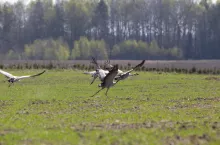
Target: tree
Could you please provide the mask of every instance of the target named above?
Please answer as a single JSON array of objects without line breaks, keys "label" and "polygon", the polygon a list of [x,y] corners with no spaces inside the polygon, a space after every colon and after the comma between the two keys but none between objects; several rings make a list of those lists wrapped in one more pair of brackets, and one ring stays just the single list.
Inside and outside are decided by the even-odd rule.
[{"label": "tree", "polygon": [[95,28],[94,32],[95,30],[95,35],[94,35],[96,39],[104,39],[106,42],[108,39],[109,30],[108,23],[109,25],[109,20],[108,7],[104,0],[100,0],[100,1],[96,7],[95,10],[92,22],[93,22],[94,29],[93,27],[94,30]]},{"label": "tree", "polygon": [[45,31],[46,33],[45,27],[46,27],[44,19],[44,13],[43,2],[42,4],[41,0],[37,0],[36,2],[33,2],[29,4],[30,8],[29,11],[27,27],[26,32],[26,38],[28,38],[28,43],[32,43],[34,40],[41,39],[45,38]]},{"label": "tree", "polygon": [[66,10],[67,8],[66,15],[67,21],[66,25],[66,29],[68,36],[68,41],[71,49],[74,41],[79,39],[80,37],[85,35],[89,25],[90,21],[90,15],[89,10],[86,4],[85,3],[87,2],[78,1],[74,0],[72,1],[68,1],[70,2],[66,3]]},{"label": "tree", "polygon": [[62,0],[56,0],[55,9],[55,17],[53,21],[52,27],[53,27],[52,33],[52,37],[56,39],[60,37],[64,37],[65,33],[64,33],[65,17],[64,5],[64,1]]},{"label": "tree", "polygon": [[12,30],[13,24],[15,21],[14,14],[12,8],[12,7],[9,3],[5,2],[7,3],[4,3],[2,10],[2,22],[1,27],[2,27],[1,31],[2,31],[1,35],[0,35],[2,39],[2,43],[1,52],[3,53],[5,53],[9,50],[7,49],[12,49],[13,45],[12,41],[11,43],[12,38],[11,36],[13,35]]}]

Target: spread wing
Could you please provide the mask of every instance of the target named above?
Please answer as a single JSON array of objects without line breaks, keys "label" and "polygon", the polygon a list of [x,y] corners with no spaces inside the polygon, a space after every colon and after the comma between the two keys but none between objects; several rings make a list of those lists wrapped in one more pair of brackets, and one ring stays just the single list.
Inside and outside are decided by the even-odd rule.
[{"label": "spread wing", "polygon": [[144,66],[142,65],[146,62],[145,61],[144,59],[140,64],[136,65],[135,67],[130,70],[126,72],[122,73],[115,77],[115,80],[120,81],[118,80],[122,80],[128,78],[131,72],[136,69],[142,66]]},{"label": "spread wing", "polygon": [[11,74],[2,70],[0,70],[0,73],[7,77],[8,78],[13,78],[16,77]]},{"label": "spread wing", "polygon": [[86,74],[93,75],[97,72],[95,71],[91,71],[89,72],[83,72],[83,74]]},{"label": "spread wing", "polygon": [[39,76],[46,72],[46,70],[45,70],[42,72],[34,75],[24,76],[19,76],[15,78],[20,79],[21,79],[33,77]]},{"label": "spread wing", "polygon": [[136,69],[140,67],[142,67],[145,62],[145,60],[142,60],[142,62],[134,67],[130,70],[126,72],[125,72],[121,75],[129,73]]},{"label": "spread wing", "polygon": [[108,82],[113,82],[113,81],[115,77],[118,73],[118,65],[115,65],[111,71],[106,75],[103,81],[104,84]]},{"label": "spread wing", "polygon": [[97,69],[101,69],[101,68],[97,62],[97,61],[93,56],[91,62],[91,63],[95,64],[95,65]]}]

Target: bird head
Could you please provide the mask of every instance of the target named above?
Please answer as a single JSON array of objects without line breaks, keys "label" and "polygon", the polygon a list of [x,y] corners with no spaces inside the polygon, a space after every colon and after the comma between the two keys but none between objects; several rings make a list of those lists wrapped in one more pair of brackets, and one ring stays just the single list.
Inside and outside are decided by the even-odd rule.
[{"label": "bird head", "polygon": [[14,80],[15,79],[12,78],[8,79],[9,84],[10,82],[14,82]]}]

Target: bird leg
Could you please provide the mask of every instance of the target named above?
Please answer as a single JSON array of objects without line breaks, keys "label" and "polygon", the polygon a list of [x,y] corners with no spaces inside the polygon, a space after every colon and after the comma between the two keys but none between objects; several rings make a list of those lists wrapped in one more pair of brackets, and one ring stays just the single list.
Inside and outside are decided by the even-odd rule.
[{"label": "bird leg", "polygon": [[90,85],[94,83],[94,82],[97,77],[93,77],[93,79],[91,83],[90,84]]},{"label": "bird leg", "polygon": [[105,94],[107,98],[108,96],[107,95],[109,88],[108,87]]},{"label": "bird leg", "polygon": [[98,91],[93,95],[90,97],[93,97],[97,94],[102,90],[105,88],[103,88]]},{"label": "bird leg", "polygon": [[12,87],[10,86],[14,83],[10,82],[8,87]]},{"label": "bird leg", "polygon": [[113,85],[115,85],[121,80],[117,80],[115,84]]}]

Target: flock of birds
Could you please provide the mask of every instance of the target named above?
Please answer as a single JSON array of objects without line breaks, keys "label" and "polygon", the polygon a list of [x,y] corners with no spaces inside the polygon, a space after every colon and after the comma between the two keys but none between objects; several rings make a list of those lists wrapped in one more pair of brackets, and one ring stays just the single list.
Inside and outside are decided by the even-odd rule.
[{"label": "flock of birds", "polygon": [[[104,68],[101,68],[97,61],[93,56],[92,59],[91,63],[92,63],[95,65],[96,69],[95,71],[85,72],[83,73],[86,74],[90,74],[92,77],[93,78],[90,84],[93,84],[98,77],[101,82],[98,86],[99,87],[101,87],[101,89],[97,91],[94,95],[90,96],[92,97],[99,93],[102,90],[106,88],[107,88],[105,95],[107,96],[108,90],[120,81],[124,80],[131,76],[135,76],[138,75],[137,73],[133,74],[131,72],[142,66],[145,62],[145,60],[144,60],[139,64],[128,71],[124,72],[119,69],[117,64],[115,65],[111,65],[109,60],[105,62]],[[7,79],[8,84],[9,82],[9,87],[14,83],[26,78],[31,78],[42,75],[42,74],[46,72],[44,69],[44,71],[34,75],[20,76],[15,76],[7,72],[0,69],[0,73],[4,75]],[[6,82],[5,80],[4,82]]]},{"label": "flock of birds", "polygon": [[110,64],[110,61],[106,61],[103,70],[100,66],[94,57],[92,57],[92,59],[91,63],[92,63],[96,66],[96,70],[94,71],[88,72],[84,72],[84,74],[90,74],[93,78],[91,85],[99,76],[99,80],[102,82],[97,86],[102,88],[99,90],[93,95],[91,96],[94,96],[100,92],[102,90],[106,88],[107,88],[105,95],[107,96],[108,90],[120,81],[123,80],[124,80],[130,76],[134,76],[138,75],[137,73],[133,74],[131,72],[140,67],[145,63],[145,60],[144,60],[139,64],[131,69],[131,70],[124,72],[118,69],[118,65],[117,64],[113,66],[113,65]]}]

